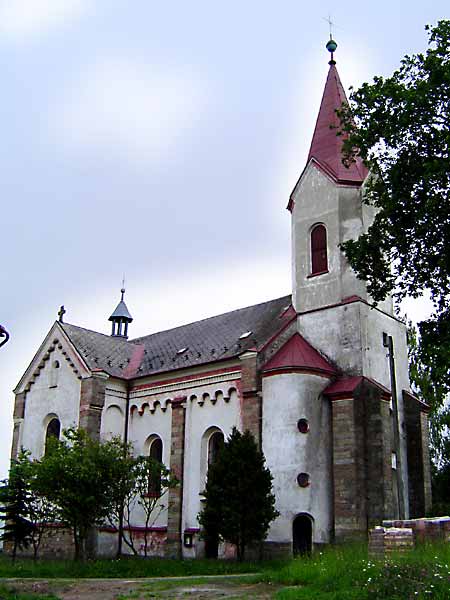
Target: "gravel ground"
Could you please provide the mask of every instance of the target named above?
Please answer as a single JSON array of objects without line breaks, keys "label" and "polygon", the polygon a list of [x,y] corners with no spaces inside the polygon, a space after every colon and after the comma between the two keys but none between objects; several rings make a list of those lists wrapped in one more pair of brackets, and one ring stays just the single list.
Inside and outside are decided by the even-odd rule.
[{"label": "gravel ground", "polygon": [[143,600],[163,598],[180,599],[194,598],[200,600],[211,600],[227,598],[240,599],[258,599],[267,600],[274,597],[277,588],[269,584],[255,584],[241,576],[237,577],[209,576],[210,577],[140,579],[134,580],[107,579],[51,580],[2,580],[6,586],[19,591],[32,592],[43,594],[52,593],[61,600]]}]

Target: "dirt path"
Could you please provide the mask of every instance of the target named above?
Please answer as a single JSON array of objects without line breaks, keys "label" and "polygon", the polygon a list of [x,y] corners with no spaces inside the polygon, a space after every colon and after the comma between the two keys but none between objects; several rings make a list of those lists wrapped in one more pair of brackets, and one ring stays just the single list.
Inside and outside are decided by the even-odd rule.
[{"label": "dirt path", "polygon": [[207,577],[169,578],[137,579],[132,580],[100,579],[58,580],[2,580],[4,584],[13,589],[20,591],[44,594],[52,593],[61,600],[121,600],[178,599],[194,598],[200,600],[233,599],[255,599],[268,600],[274,597],[277,588],[270,584],[256,584],[244,576],[209,576]]}]

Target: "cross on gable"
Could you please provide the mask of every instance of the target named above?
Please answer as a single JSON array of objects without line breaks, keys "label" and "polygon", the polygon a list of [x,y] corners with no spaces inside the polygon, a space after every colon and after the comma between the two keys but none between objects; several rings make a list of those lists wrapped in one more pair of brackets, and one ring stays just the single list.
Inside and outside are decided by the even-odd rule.
[{"label": "cross on gable", "polygon": [[64,307],[64,305],[63,304],[58,312],[58,314],[59,322],[63,323],[63,317],[66,312],[67,312]]}]

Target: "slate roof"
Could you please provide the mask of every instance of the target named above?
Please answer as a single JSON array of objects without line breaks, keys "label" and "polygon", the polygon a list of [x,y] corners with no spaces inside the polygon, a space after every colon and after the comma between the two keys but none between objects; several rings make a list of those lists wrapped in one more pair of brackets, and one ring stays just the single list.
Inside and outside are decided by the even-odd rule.
[{"label": "slate roof", "polygon": [[[125,378],[140,377],[205,364],[215,361],[233,358],[252,348],[260,348],[286,324],[290,321],[295,314],[291,305],[291,295],[233,311],[132,340],[126,340],[106,335],[66,323],[60,324],[90,369],[101,369],[113,376]],[[240,339],[241,334],[252,332],[247,337]]]},{"label": "slate roof", "polygon": [[137,348],[125,339],[118,337],[113,337],[67,323],[59,323],[87,365],[91,370],[100,369],[113,376],[122,377]]},{"label": "slate roof", "polygon": [[110,321],[115,320],[118,318],[121,318],[127,320],[128,322],[132,322],[133,320],[132,316],[131,316],[125,303],[122,299],[118,304],[111,316],[109,318]]}]

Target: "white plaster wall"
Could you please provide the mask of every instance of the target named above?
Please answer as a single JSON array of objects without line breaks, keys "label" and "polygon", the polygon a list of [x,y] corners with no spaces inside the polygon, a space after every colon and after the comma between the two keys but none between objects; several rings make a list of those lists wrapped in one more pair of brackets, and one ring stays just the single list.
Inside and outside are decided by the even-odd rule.
[{"label": "white plaster wall", "polygon": [[[161,438],[163,445],[163,462],[166,467],[170,468],[171,423],[171,412],[170,405],[167,405],[167,396],[160,395],[156,396],[147,397],[143,397],[139,399],[139,408],[143,407],[143,415],[139,414],[138,410],[134,410],[129,418],[129,440],[133,445],[135,456],[148,455],[148,441],[150,437],[156,435]],[[168,493],[166,492],[161,499],[160,505],[164,507],[163,511],[156,510],[157,515],[156,519],[151,521],[150,526],[167,526],[167,515]],[[136,506],[133,515],[133,525],[138,526],[144,526],[144,511],[138,506]],[[129,404],[133,407],[133,401]]]},{"label": "white plaster wall", "polygon": [[[298,312],[309,310],[340,302],[344,298],[355,294],[365,298],[367,295],[364,283],[358,280],[346,261],[338,246],[341,242],[358,236],[363,230],[361,191],[357,188],[338,187],[311,163],[307,168],[294,194],[295,203],[292,215],[292,248],[293,304]],[[324,223],[327,229],[328,261],[329,273],[311,277],[310,232],[315,223]]]},{"label": "white plaster wall", "polygon": [[[200,493],[204,490],[205,480],[205,468],[202,469],[202,461],[207,457],[202,455],[202,438],[205,432],[212,427],[220,429],[224,434],[225,438],[230,434],[233,427],[241,428],[241,418],[240,401],[237,391],[237,382],[226,382],[222,385],[218,384],[189,390],[186,411],[186,425],[184,471],[183,512],[182,529],[200,527],[197,518],[202,506]],[[183,555],[187,557],[195,555],[196,549],[183,548]]]},{"label": "white plaster wall", "polygon": [[[267,464],[274,478],[273,485],[276,501],[276,507],[281,515],[272,523],[267,540],[277,542],[292,543],[292,525],[296,515],[303,512],[311,515],[314,519],[313,530],[313,543],[329,543],[333,524],[331,415],[329,403],[320,396],[321,392],[329,383],[329,379],[313,375],[292,373],[276,375],[263,378],[263,413],[262,444]],[[311,486],[302,489],[297,482],[297,475],[301,472],[307,472],[311,478]],[[298,432],[297,423],[300,418],[307,418],[310,428],[307,434]]]},{"label": "white plaster wall", "polygon": [[347,374],[352,375],[363,375],[363,361],[360,307],[364,304],[358,302],[348,304],[300,315],[298,319],[298,330],[301,335],[325,356]]},{"label": "white plaster wall", "polygon": [[[57,416],[61,424],[61,430],[78,425],[79,417],[80,387],[81,383],[66,360],[60,349],[56,348],[51,354],[26,396],[25,411],[21,437],[21,445],[31,451],[33,457],[40,458],[44,453],[46,428],[50,415]],[[56,360],[60,365],[59,369],[54,369],[53,365]],[[49,387],[55,383],[55,387]],[[55,371],[57,371],[56,380]]]},{"label": "white plaster wall", "polygon": [[[370,226],[373,222],[377,210],[374,206],[363,204],[362,209],[363,219],[363,223],[364,231],[367,231]],[[384,312],[390,315],[394,315],[394,309],[392,296],[388,296],[384,301],[378,303],[378,308]],[[373,303],[372,297],[369,294],[368,299],[369,303]]]},{"label": "white plaster wall", "polygon": [[410,389],[405,325],[389,315],[362,302],[357,302],[302,315],[298,319],[298,331],[317,349],[330,359],[347,375],[363,375],[373,379],[391,390],[390,372],[387,348],[383,347],[383,331],[393,338],[396,371],[397,399],[400,426],[402,475],[404,484],[404,494],[406,510],[408,515],[408,497],[407,448],[402,391]]},{"label": "white plaster wall", "polygon": [[120,436],[123,440],[125,423],[126,399],[126,386],[125,382],[117,379],[111,379],[107,381],[105,393],[105,404],[102,413],[101,424],[101,428],[100,432],[102,439],[110,439],[114,436]]}]

